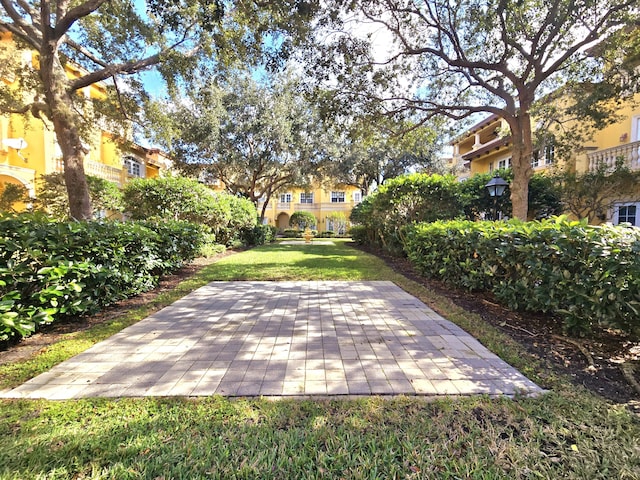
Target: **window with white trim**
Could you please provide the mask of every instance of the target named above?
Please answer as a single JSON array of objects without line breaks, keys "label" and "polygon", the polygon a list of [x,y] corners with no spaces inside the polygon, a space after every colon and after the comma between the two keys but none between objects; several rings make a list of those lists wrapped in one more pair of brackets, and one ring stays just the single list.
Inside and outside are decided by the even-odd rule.
[{"label": "window with white trim", "polygon": [[124,167],[127,171],[128,175],[133,177],[144,178],[145,176],[145,167],[143,163],[132,157],[124,157]]},{"label": "window with white trim", "polygon": [[498,169],[505,169],[511,167],[511,159],[509,156],[509,158],[501,160],[498,161]]},{"label": "window with white trim", "polygon": [[353,201],[356,203],[360,203],[362,200],[362,192],[360,191],[355,191],[353,194]]},{"label": "window with white trim", "polygon": [[280,197],[279,202],[282,203],[291,203],[292,201],[292,194],[290,193],[282,193],[284,194],[280,194]]},{"label": "window with white trim", "polygon": [[345,192],[343,191],[332,191],[331,194],[331,203],[345,203]]},{"label": "window with white trim", "polygon": [[303,192],[301,193],[300,194],[300,203],[303,204],[313,204],[313,193]]},{"label": "window with white trim", "polygon": [[536,150],[533,154],[531,162],[531,167],[534,168],[538,167],[540,164],[539,153],[540,152]]},{"label": "window with white trim", "polygon": [[549,144],[544,147],[544,157],[545,165],[550,165],[554,163],[555,159],[555,148],[554,144]]},{"label": "window with white trim", "polygon": [[624,223],[628,223],[634,226],[640,226],[640,202],[635,203],[624,203],[616,204],[614,207],[613,223],[617,225]]}]

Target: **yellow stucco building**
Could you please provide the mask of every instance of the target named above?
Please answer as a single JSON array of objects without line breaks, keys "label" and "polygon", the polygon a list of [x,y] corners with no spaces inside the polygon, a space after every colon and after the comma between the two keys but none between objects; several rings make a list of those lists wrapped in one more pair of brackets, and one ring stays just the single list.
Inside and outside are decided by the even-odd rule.
[{"label": "yellow stucco building", "polygon": [[[51,122],[40,120],[28,114],[0,114],[0,191],[5,183],[19,184],[25,187],[32,198],[37,197],[38,179],[40,175],[63,171],[62,153],[57,143]],[[85,146],[89,153],[85,156],[84,165],[86,174],[96,176],[113,182],[121,186],[131,177],[155,177],[171,166],[170,159],[159,150],[147,148],[127,142],[105,130],[95,129]],[[106,85],[97,83],[83,89],[79,94],[95,99],[106,99]],[[19,53],[21,63],[37,69],[37,60],[30,51],[23,51]],[[84,72],[69,64],[66,68],[68,77],[77,77]],[[0,34],[0,40],[5,48],[12,43],[9,33]],[[14,87],[15,79],[4,77],[1,81],[10,88]]]},{"label": "yellow stucco building", "polygon": [[[626,105],[618,112],[621,120],[595,132],[578,151],[573,152],[570,167],[581,173],[594,169],[601,163],[613,168],[617,159],[622,159],[627,167],[632,170],[640,170],[640,94],[634,102]],[[451,165],[458,173],[458,177],[463,180],[479,173],[488,173],[501,168],[508,168],[511,164],[511,145],[506,122],[496,115],[491,115],[474,125],[452,141],[453,155]],[[605,215],[604,221],[615,224],[627,222],[640,227],[640,185],[635,194],[622,196],[614,199],[613,206]],[[547,170],[556,165],[556,156],[552,144],[543,151],[535,152],[531,162],[534,173]]]},{"label": "yellow stucco building", "polygon": [[[320,233],[330,231],[338,235],[346,234],[350,225],[349,217],[354,207],[362,201],[363,196],[361,190],[354,186],[342,184],[336,184],[330,187],[313,185],[307,188],[290,187],[273,196],[269,201],[264,211],[263,224],[275,226],[280,233],[291,228],[289,221],[294,213],[303,211],[313,214],[316,219],[316,230]],[[225,191],[224,183],[219,180],[214,180],[208,183],[215,191]],[[264,207],[264,200],[261,199],[258,203],[257,209],[259,215]]]},{"label": "yellow stucco building", "polygon": [[[293,213],[300,211],[312,212],[316,219],[318,232],[332,231],[337,234],[345,234],[349,224],[348,219],[353,208],[362,201],[362,191],[352,186],[339,184],[330,188],[316,187],[306,190],[298,188],[292,188],[278,194],[269,202],[265,211],[265,223],[276,226],[280,232],[289,228],[289,221]],[[343,214],[345,222],[338,220]],[[259,206],[259,210],[263,207],[263,202]]]}]

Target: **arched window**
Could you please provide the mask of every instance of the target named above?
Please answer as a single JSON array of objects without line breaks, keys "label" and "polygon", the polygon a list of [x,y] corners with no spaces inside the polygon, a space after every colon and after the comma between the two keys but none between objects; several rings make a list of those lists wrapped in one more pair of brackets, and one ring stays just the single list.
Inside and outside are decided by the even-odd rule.
[{"label": "arched window", "polygon": [[128,156],[124,158],[124,167],[127,171],[128,175],[132,177],[145,178],[145,165],[140,161],[133,157]]}]

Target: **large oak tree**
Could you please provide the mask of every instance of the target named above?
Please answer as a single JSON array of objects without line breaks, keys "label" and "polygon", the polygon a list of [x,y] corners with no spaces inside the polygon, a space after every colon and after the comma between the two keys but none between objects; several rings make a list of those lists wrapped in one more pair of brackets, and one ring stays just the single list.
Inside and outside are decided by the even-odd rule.
[{"label": "large oak tree", "polygon": [[295,185],[306,186],[322,164],[332,157],[333,144],[329,131],[324,128],[315,108],[306,101],[297,81],[287,75],[264,76],[258,81],[248,72],[237,71],[222,78],[212,78],[197,89],[193,89],[186,95],[175,97],[165,103],[157,103],[154,118],[157,124],[158,140],[174,154],[178,166],[185,174],[198,177],[205,181],[212,179],[221,180],[229,192],[248,198],[259,208],[261,199],[263,203],[259,215],[263,218],[268,203],[277,193]]},{"label": "large oak tree", "polygon": [[[86,99],[78,92],[96,83],[108,81],[112,95],[110,103],[123,117],[128,117],[127,107],[135,109],[144,100],[132,93],[144,91],[141,81],[123,80],[155,66],[161,66],[160,71],[172,90],[181,86],[178,78],[197,79],[197,62],[207,61],[207,68],[217,68],[220,62],[236,58],[246,61],[276,47],[286,50],[290,46],[288,42],[276,39],[278,34],[301,25],[291,20],[293,13],[310,14],[310,6],[294,0],[276,2],[205,0],[150,0],[146,1],[122,0],[0,0],[0,32],[10,32],[18,47],[31,50],[37,54],[37,72],[31,75],[16,71],[16,78],[31,78],[24,84],[32,87],[33,91],[2,103],[4,113],[28,113],[51,122],[64,159],[64,175],[68,193],[71,217],[78,219],[91,218],[91,208],[83,162],[87,151],[82,136],[84,127],[91,127],[92,120],[86,118]],[[70,77],[64,69],[68,61],[82,68],[78,76]],[[264,42],[265,35],[272,35],[273,42]],[[9,96],[12,92],[5,88],[3,93]]]},{"label": "large oak tree", "polygon": [[[311,67],[317,77],[334,86],[351,102],[374,100],[380,102],[388,114],[397,115],[404,112],[419,113],[425,118],[441,114],[457,122],[484,112],[502,117],[509,125],[513,152],[512,161],[514,177],[511,189],[514,217],[527,219],[528,182],[532,173],[530,162],[534,151],[532,116],[537,101],[567,82],[593,82],[593,64],[601,51],[592,47],[602,44],[638,18],[638,0],[443,0],[429,1],[407,0],[333,0],[325,17],[320,22],[316,39],[322,50]],[[330,62],[327,50],[334,52]]]}]

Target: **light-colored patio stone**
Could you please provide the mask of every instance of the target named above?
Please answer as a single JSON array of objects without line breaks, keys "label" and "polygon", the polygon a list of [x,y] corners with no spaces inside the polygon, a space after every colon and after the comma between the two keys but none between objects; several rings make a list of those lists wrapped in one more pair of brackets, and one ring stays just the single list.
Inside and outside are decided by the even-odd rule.
[{"label": "light-colored patio stone", "polygon": [[214,282],[195,291],[168,307],[14,389],[0,391],[0,398],[35,398],[64,399],[97,396],[202,396],[215,394],[229,396],[396,395],[459,395],[482,394],[498,395],[539,394],[542,390],[455,325],[445,320],[428,307],[390,282],[347,282],[314,281],[310,282]]}]

